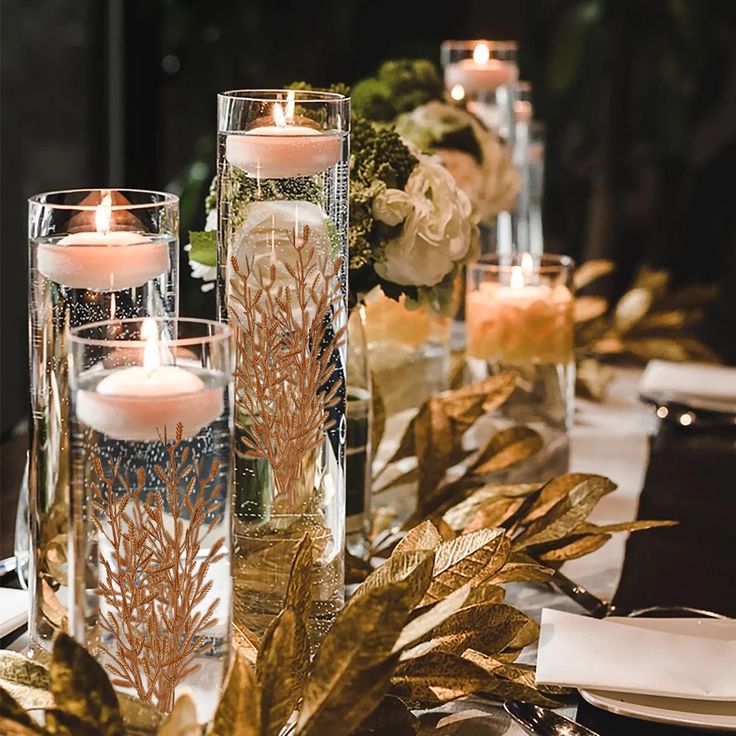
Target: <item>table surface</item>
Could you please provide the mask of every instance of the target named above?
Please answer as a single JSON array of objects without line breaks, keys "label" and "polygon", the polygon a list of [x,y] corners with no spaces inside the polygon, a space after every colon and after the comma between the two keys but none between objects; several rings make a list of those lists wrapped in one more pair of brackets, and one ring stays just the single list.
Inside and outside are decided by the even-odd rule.
[{"label": "table surface", "polygon": [[[639,370],[616,370],[616,377],[603,404],[578,400],[575,426],[572,433],[571,471],[594,472],[609,477],[618,484],[617,490],[603,499],[590,517],[594,523],[612,523],[636,518],[643,486],[663,480],[655,476],[661,472],[653,463],[647,472],[650,456],[650,439],[657,427],[651,413],[636,400],[636,387],[640,374]],[[423,731],[461,736],[488,734],[517,736],[523,733],[501,709],[482,700],[470,698],[422,714]],[[565,563],[563,572],[602,598],[611,599],[616,594],[625,564],[632,556],[624,534],[617,535],[601,549],[581,559]],[[12,553],[12,530],[14,523],[14,502],[24,463],[25,437],[18,436],[2,447],[3,472],[1,513],[2,519],[2,557]],[[583,612],[570,599],[545,588],[517,584],[509,586],[508,600],[538,620],[543,607],[549,607],[578,613]],[[598,722],[592,708],[583,707],[580,712],[581,719],[599,729],[602,735],[650,733],[646,724],[624,719],[624,727]],[[684,467],[674,467],[669,473],[667,482],[677,483],[678,474],[683,473],[683,483],[692,483],[696,467],[687,475],[687,447],[683,451]],[[645,594],[635,583],[632,590],[618,592],[632,599]],[[687,509],[676,503],[671,509],[674,519],[688,515]],[[736,588],[736,584],[721,597],[721,602],[734,603]],[[668,560],[653,560],[651,575],[661,575],[661,568]],[[711,544],[729,545],[730,558],[735,558],[729,535],[725,539]],[[647,496],[648,511],[658,511],[660,507]],[[653,460],[659,451],[661,432],[653,446]],[[632,536],[630,545],[639,544],[638,539],[655,531]],[[622,589],[632,588],[630,575],[623,580]],[[658,725],[656,734],[676,733]],[[716,508],[715,513],[731,512],[732,501],[727,508]],[[526,661],[534,661],[535,652],[531,651],[525,655]],[[21,650],[25,643],[20,639],[12,647]],[[575,716],[575,708],[562,711],[570,716]],[[690,604],[707,605],[690,598]],[[699,534],[702,530],[691,532],[686,529],[685,534]],[[689,594],[698,598],[698,590]],[[659,464],[669,469],[669,462]],[[665,534],[665,549],[669,543]]]}]

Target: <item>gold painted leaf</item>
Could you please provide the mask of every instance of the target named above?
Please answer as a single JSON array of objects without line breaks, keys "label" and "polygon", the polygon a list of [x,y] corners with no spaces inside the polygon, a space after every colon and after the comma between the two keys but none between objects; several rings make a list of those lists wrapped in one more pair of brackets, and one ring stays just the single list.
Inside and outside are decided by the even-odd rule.
[{"label": "gold painted leaf", "polygon": [[435,704],[449,701],[468,694],[480,692],[489,687],[494,678],[480,667],[456,655],[441,651],[433,651],[419,658],[400,663],[391,679],[391,692],[400,697],[426,704]]},{"label": "gold painted leaf", "polygon": [[473,649],[490,654],[500,652],[512,645],[523,631],[527,630],[530,619],[520,611],[506,604],[489,603],[463,608],[450,616],[432,632],[431,640],[427,642],[427,650],[436,651],[444,651],[460,655],[467,649]]},{"label": "gold painted leaf", "polygon": [[507,469],[529,458],[543,447],[543,441],[539,433],[527,426],[520,425],[507,428],[494,434],[472,465],[470,470],[473,474],[481,476]]},{"label": "gold painted leaf", "polygon": [[149,704],[141,702],[139,699],[120,692],[117,695],[119,707],[128,736],[147,736],[156,732],[158,727],[162,720],[162,715],[156,708]]},{"label": "gold painted leaf", "polygon": [[477,585],[472,588],[465,603],[466,607],[482,604],[491,603],[503,603],[506,591],[501,587],[489,581],[486,581]]},{"label": "gold painted leaf", "polygon": [[351,554],[347,549],[345,552],[345,581],[347,585],[353,585],[362,583],[373,571],[373,567],[370,562]]},{"label": "gold painted leaf", "polygon": [[304,623],[292,608],[284,608],[276,618],[264,637],[257,664],[256,675],[261,694],[261,718],[262,730],[265,736],[278,736],[282,728],[294,711],[299,700],[308,672],[310,655],[308,638]]},{"label": "gold painted leaf", "polygon": [[608,274],[614,271],[616,267],[614,261],[603,259],[594,259],[582,263],[576,270],[573,278],[576,291],[579,290]]},{"label": "gold painted leaf", "polygon": [[[59,633],[54,642],[50,672],[50,684],[57,706],[67,714],[86,722],[107,736],[125,736],[125,730],[115,692],[103,668],[86,650],[65,634]],[[60,718],[56,713],[51,720]]]},{"label": "gold painted leaf", "polygon": [[447,596],[452,592],[467,584],[474,586],[494,575],[506,562],[510,553],[510,542],[502,529],[483,529],[443,543],[436,551],[432,582],[419,606],[428,605]]},{"label": "gold painted leaf", "polygon": [[404,472],[399,472],[397,466],[390,466],[380,474],[381,484],[377,486],[373,492],[375,496],[395,487],[405,485],[416,482],[419,476],[419,469],[415,466]]},{"label": "gold painted leaf", "polygon": [[361,724],[359,728],[352,736],[397,736],[411,736],[417,733],[420,727],[420,721],[411,711],[402,700],[386,694],[377,706]]},{"label": "gold painted leaf", "polygon": [[625,333],[634,327],[648,312],[652,304],[654,297],[654,293],[650,288],[642,287],[635,287],[623,295],[617,304],[614,311],[614,323],[616,327],[621,333]]},{"label": "gold painted leaf", "polygon": [[591,321],[604,315],[608,309],[608,302],[605,298],[596,296],[583,296],[575,299],[573,307],[574,309],[574,320],[576,324]]},{"label": "gold painted leaf", "polygon": [[[301,736],[310,736],[352,732],[378,704],[385,693],[398,656],[392,650],[421,594],[422,585],[426,585],[429,579],[433,557],[432,552],[412,552],[400,554],[397,560],[410,555],[424,558],[397,582],[392,582],[352,597],[327,633],[316,655],[311,676],[306,684],[295,731]],[[385,564],[391,565],[393,558]]]},{"label": "gold painted leaf", "polygon": [[31,734],[42,733],[42,730],[26,711],[27,709],[19,702],[14,699],[4,688],[0,687],[0,719],[5,719],[9,722],[13,722],[20,728],[24,728]]},{"label": "gold painted leaf", "polygon": [[201,736],[202,730],[197,721],[197,710],[194,702],[190,695],[184,693],[178,697],[173,709],[163,722],[156,736]]},{"label": "gold painted leaf", "polygon": [[[506,506],[513,506],[518,500],[524,498],[542,486],[538,483],[505,485],[490,484],[484,484],[465,498],[459,501],[444,512],[443,518],[455,531],[460,532],[466,530],[470,521],[481,507],[499,504],[498,515],[504,517]],[[488,524],[488,526],[497,526],[500,524]]]},{"label": "gold painted leaf", "polygon": [[589,531],[593,533],[635,532],[657,528],[661,528],[677,526],[680,522],[672,520],[635,520],[631,521],[604,525],[585,524],[579,527],[578,531]]},{"label": "gold painted leaf", "polygon": [[434,550],[442,543],[443,539],[438,530],[430,520],[426,520],[409,531],[398,544],[394,550],[393,554],[410,551],[421,550]]},{"label": "gold painted leaf", "polygon": [[417,597],[414,605],[422,598],[431,581],[434,561],[434,553],[430,550],[414,550],[405,552],[394,553],[387,561],[371,573],[358,588],[351,599],[351,604],[357,599],[377,589],[382,589],[399,582],[408,582],[411,586],[412,594]]},{"label": "gold painted leaf", "polygon": [[576,369],[576,382],[575,386],[576,396],[595,401],[602,401],[605,397],[607,388],[611,383],[615,374],[612,369],[594,358],[584,358],[577,361]]},{"label": "gold painted leaf", "polygon": [[465,350],[452,350],[450,354],[450,364],[449,385],[452,390],[459,390],[464,384],[466,361]]},{"label": "gold painted leaf", "polygon": [[551,562],[565,561],[579,558],[595,551],[604,545],[612,537],[608,534],[590,534],[573,540],[569,544],[551,549],[540,554],[539,558],[544,561]]},{"label": "gold painted leaf", "polygon": [[467,601],[471,591],[470,585],[460,588],[409,622],[402,631],[393,648],[393,653],[399,652],[407,648],[424,637],[449,617],[467,605]]},{"label": "gold painted leaf", "polygon": [[480,667],[495,678],[494,685],[490,693],[498,700],[516,699],[535,704],[550,707],[560,707],[560,702],[546,696],[552,693],[561,695],[569,693],[569,689],[555,688],[551,691],[545,687],[542,693],[536,684],[534,668],[528,666],[510,665],[474,650],[468,650],[461,656],[469,661]]},{"label": "gold painted leaf", "polygon": [[372,399],[372,413],[371,442],[372,454],[375,455],[379,447],[385,431],[386,417],[385,405],[380,387],[374,373],[371,373]]},{"label": "gold painted leaf", "polygon": [[578,484],[565,496],[556,503],[542,516],[533,521],[521,534],[514,539],[513,544],[515,549],[525,549],[563,538],[576,529],[587,517],[602,497],[616,488],[615,484],[606,478],[597,476],[587,479]]},{"label": "gold painted leaf", "polygon": [[495,585],[499,585],[503,583],[518,582],[547,582],[554,573],[553,569],[541,565],[534,562],[512,562],[507,563],[498,573],[491,578],[490,582]]},{"label": "gold painted leaf", "polygon": [[67,613],[66,609],[59,600],[55,591],[43,575],[40,577],[41,589],[41,607],[44,617],[57,629],[65,631],[67,623]]},{"label": "gold painted leaf", "polygon": [[42,709],[54,707],[54,700],[50,690],[50,684],[49,673],[46,667],[30,660],[19,653],[7,651],[0,651],[0,687],[4,688],[25,709]]},{"label": "gold painted leaf", "polygon": [[11,719],[0,716],[0,732],[5,736],[36,736],[45,732],[35,729],[27,724]]},{"label": "gold painted leaf", "polygon": [[245,626],[233,623],[232,626],[232,639],[233,643],[243,654],[250,663],[255,664],[260,646],[260,640],[257,635]]},{"label": "gold painted leaf", "polygon": [[312,596],[311,592],[313,568],[313,543],[308,533],[303,536],[298,545],[291,565],[287,587],[283,604],[284,608],[292,608],[298,617],[304,622],[308,619],[312,603]]},{"label": "gold painted leaf", "polygon": [[261,736],[260,719],[260,694],[254,674],[246,657],[236,646],[228,674],[226,678],[224,691],[216,711],[214,718],[211,736]]},{"label": "gold painted leaf", "polygon": [[581,483],[588,479],[594,478],[605,479],[601,476],[587,473],[566,473],[551,480],[542,487],[541,492],[532,509],[524,518],[524,523],[528,523],[537,519],[547,513],[551,507]]}]

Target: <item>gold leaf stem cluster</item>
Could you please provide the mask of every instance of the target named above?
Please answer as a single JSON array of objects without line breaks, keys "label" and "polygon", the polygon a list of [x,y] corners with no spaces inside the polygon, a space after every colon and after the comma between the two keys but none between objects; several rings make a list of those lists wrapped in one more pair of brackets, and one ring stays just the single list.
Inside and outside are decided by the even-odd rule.
[{"label": "gold leaf stem cluster", "polygon": [[335,350],[342,346],[346,338],[343,298],[339,283],[343,259],[320,254],[310,242],[310,227],[305,226],[300,238],[293,234],[290,243],[294,252],[293,262],[286,260],[280,263],[290,276],[290,283],[278,282],[275,264],[265,268],[256,265],[255,255],[245,258],[242,264],[233,256],[232,267],[236,277],[231,279],[230,316],[237,327],[237,364],[234,372],[237,402],[245,411],[246,419],[239,418],[247,446],[243,448],[249,456],[268,460],[274,477],[277,492],[294,500],[294,482],[302,476],[302,460],[322,442],[323,433],[333,425],[328,411],[339,402],[338,393],[342,384],[332,364]]},{"label": "gold leaf stem cluster", "polygon": [[[190,458],[189,447],[181,449],[182,427],[178,424],[175,440],[168,442],[162,438],[168,456],[165,467],[158,465],[154,469],[164,491],[145,492],[145,469],[139,468],[134,488],[121,475],[119,461],[113,463],[106,473],[98,456],[93,461],[98,481],[92,484],[92,519],[102,540],[100,559],[102,572],[98,590],[105,603],[99,615],[99,628],[111,637],[111,644],[99,644],[109,660],[105,665],[113,677],[113,685],[133,689],[142,702],[153,702],[160,711],[167,712],[173,708],[175,689],[180,682],[199,667],[192,661],[206,644],[205,633],[214,623],[213,616],[219,599],[212,600],[204,611],[201,606],[213,587],[208,575],[212,565],[222,558],[224,537],[217,540],[200,559],[201,542],[221,520],[221,487],[213,483],[219,470],[219,463],[214,460],[207,474],[202,474]],[[109,547],[109,558],[104,550]]]}]

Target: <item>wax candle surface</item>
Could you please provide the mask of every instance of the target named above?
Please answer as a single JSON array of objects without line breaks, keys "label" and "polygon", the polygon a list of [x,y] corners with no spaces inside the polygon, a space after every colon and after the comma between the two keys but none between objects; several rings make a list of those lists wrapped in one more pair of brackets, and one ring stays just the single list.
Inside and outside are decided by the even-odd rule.
[{"label": "wax candle surface", "polygon": [[70,234],[53,243],[41,243],[37,244],[36,263],[38,271],[48,279],[67,287],[101,291],[120,290],[139,287],[168,270],[169,264],[168,243],[161,241],[152,241],[140,233],[124,230],[112,230],[115,214],[112,208],[112,196],[108,193],[103,197],[102,202],[95,210],[95,220],[96,230]]},{"label": "wax candle surface", "polygon": [[241,133],[226,135],[225,156],[229,163],[245,171],[248,176],[262,178],[289,178],[311,176],[332,167],[340,160],[342,149],[342,136],[338,133],[322,131],[308,125],[294,124],[295,94],[290,92],[285,103],[275,102],[272,107],[272,117],[269,121]]},{"label": "wax candle surface", "polygon": [[112,369],[90,390],[79,390],[77,396],[77,415],[82,422],[113,439],[137,441],[156,441],[165,427],[170,435],[178,422],[182,424],[184,436],[193,436],[223,412],[223,386],[208,387],[200,376],[188,368],[172,365],[161,365],[161,354],[158,335],[147,321],[141,331],[146,339],[144,351],[144,364]]},{"label": "wax candle surface", "polygon": [[466,303],[466,319],[468,350],[470,356],[491,362],[501,362],[515,364],[530,362],[557,363],[572,360],[573,335],[572,295],[565,285],[502,285],[488,281],[479,284],[478,288],[468,293]]}]

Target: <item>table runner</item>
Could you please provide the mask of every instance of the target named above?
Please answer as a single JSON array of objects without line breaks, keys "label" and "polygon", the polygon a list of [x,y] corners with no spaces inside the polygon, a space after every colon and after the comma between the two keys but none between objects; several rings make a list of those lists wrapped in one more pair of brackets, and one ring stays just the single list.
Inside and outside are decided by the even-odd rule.
[{"label": "table runner", "polygon": [[[638,518],[666,518],[680,521],[680,526],[633,535],[628,539],[621,579],[613,602],[629,607],[668,604],[700,607],[736,617],[736,429],[704,432],[663,425],[651,444],[650,461],[639,503]],[[697,732],[692,729],[655,724],[611,715],[582,702],[578,712],[578,719],[604,736],[678,736]]]}]

